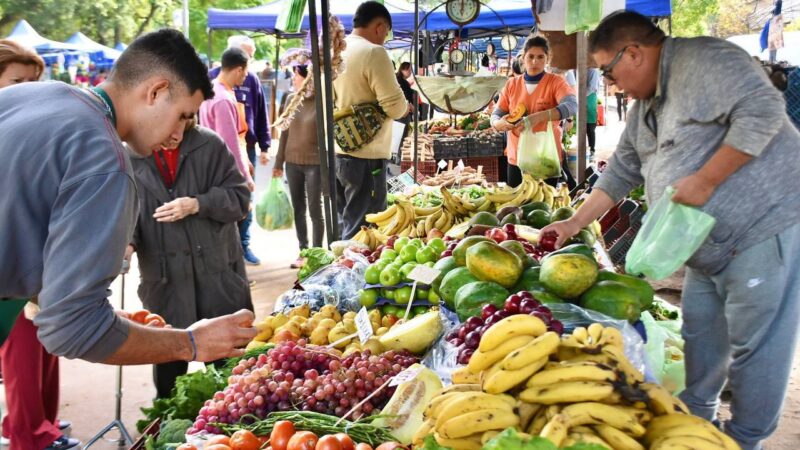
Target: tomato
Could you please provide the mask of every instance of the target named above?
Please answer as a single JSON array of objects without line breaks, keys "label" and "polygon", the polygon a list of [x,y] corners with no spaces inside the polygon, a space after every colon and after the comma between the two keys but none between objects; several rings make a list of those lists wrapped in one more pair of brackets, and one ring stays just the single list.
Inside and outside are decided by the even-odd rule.
[{"label": "tomato", "polygon": [[[227,436],[219,435],[211,438],[206,441],[206,446],[210,445],[218,444],[222,444],[228,446],[230,446],[230,438]],[[204,447],[204,450],[205,450],[206,447]]]},{"label": "tomato", "polygon": [[294,434],[289,440],[287,446],[287,450],[315,450],[318,441],[318,437],[314,433],[307,431],[301,431]]},{"label": "tomato", "polygon": [[259,440],[250,430],[238,430],[230,437],[230,445],[233,450],[259,450],[261,445]]},{"label": "tomato", "polygon": [[290,439],[295,433],[295,428],[292,422],[284,420],[276,422],[270,436],[270,444],[273,450],[287,450],[287,445]]},{"label": "tomato", "polygon": [[365,443],[358,443],[355,448],[355,450],[373,450],[371,446],[369,444]]},{"label": "tomato", "polygon": [[151,315],[150,311],[146,310],[139,310],[130,314],[130,320],[137,323],[143,324],[145,323],[145,319],[150,313]]},{"label": "tomato", "polygon": [[185,443],[181,445],[175,450],[198,450],[197,447],[192,444],[186,443]]},{"label": "tomato", "polygon": [[147,326],[162,328],[167,325],[165,321],[160,315],[153,313],[146,315],[143,323]]},{"label": "tomato", "polygon": [[341,444],[342,450],[355,450],[355,444],[351,437],[345,433],[338,433],[334,435],[338,440]]},{"label": "tomato", "polygon": [[391,442],[385,442],[378,446],[375,450],[405,450],[408,448],[407,447],[397,442],[389,441]]},{"label": "tomato", "polygon": [[222,444],[211,444],[213,445],[208,445],[204,446],[203,450],[232,450],[230,446]]},{"label": "tomato", "polygon": [[256,437],[258,438],[262,448],[266,446],[263,444],[267,444],[269,441],[269,436],[260,436]]},{"label": "tomato", "polygon": [[316,445],[315,450],[342,450],[342,445],[338,438],[334,435],[326,435],[319,439]]}]

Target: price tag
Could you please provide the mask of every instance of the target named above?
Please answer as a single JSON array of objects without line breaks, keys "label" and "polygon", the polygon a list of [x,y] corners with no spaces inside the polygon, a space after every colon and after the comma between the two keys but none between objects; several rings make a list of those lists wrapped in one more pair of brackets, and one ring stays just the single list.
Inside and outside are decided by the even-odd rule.
[{"label": "price tag", "polygon": [[422,264],[419,264],[410,272],[408,278],[414,281],[427,285],[431,285],[441,272],[440,271],[426,266]]},{"label": "price tag", "polygon": [[457,166],[459,170],[459,171],[463,171],[465,169],[465,165],[462,159],[459,159],[458,164],[457,162]]},{"label": "price tag", "polygon": [[390,387],[399,385],[406,382],[413,380],[419,373],[422,370],[423,366],[418,364],[416,364],[408,368],[399,373],[393,377],[389,385]]},{"label": "price tag", "polygon": [[445,169],[447,166],[447,162],[443,159],[439,161],[438,164],[439,169]]},{"label": "price tag", "polygon": [[366,343],[373,335],[372,327],[366,308],[362,307],[357,314],[355,319],[358,337],[362,345]]}]

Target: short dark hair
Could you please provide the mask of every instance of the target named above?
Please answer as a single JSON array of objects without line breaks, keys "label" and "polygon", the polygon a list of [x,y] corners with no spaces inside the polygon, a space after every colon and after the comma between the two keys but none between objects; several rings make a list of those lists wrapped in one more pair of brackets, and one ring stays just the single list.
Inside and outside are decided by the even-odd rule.
[{"label": "short dark hair", "polygon": [[404,70],[411,70],[411,63],[407,61],[405,61],[401,63],[397,72],[398,76]]},{"label": "short dark hair", "polygon": [[382,4],[375,1],[366,1],[358,6],[353,17],[353,28],[362,28],[366,27],[375,19],[379,18],[383,19],[388,23],[389,29],[392,29],[392,18],[387,8]]},{"label": "short dark hair", "polygon": [[223,52],[221,56],[221,68],[226,71],[242,67],[247,68],[249,60],[248,56],[241,48],[229,48]]},{"label": "short dark hair", "polygon": [[520,59],[519,57],[515,57],[512,61],[512,67],[511,65],[512,73],[513,73],[517,75],[521,75],[523,73],[522,71],[522,67],[520,63]]},{"label": "short dark hair", "polygon": [[528,39],[525,43],[524,48],[522,54],[524,55],[530,49],[535,47],[542,48],[545,54],[549,55],[550,48],[548,40],[544,37],[540,36],[535,36]]},{"label": "short dark hair", "polygon": [[207,74],[207,69],[192,45],[179,31],[171,29],[162,29],[157,31],[145,34],[133,41],[117,60],[113,67],[108,79],[125,87],[131,87],[151,76],[160,73],[165,73],[177,82],[185,86],[190,94],[200,90],[205,100],[213,97],[213,88]]},{"label": "short dark hair", "polygon": [[594,53],[601,50],[610,51],[617,51],[621,44],[632,42],[647,46],[657,45],[665,38],[665,33],[659,28],[647,17],[633,11],[618,11],[606,17],[590,35],[588,42],[589,52]]}]

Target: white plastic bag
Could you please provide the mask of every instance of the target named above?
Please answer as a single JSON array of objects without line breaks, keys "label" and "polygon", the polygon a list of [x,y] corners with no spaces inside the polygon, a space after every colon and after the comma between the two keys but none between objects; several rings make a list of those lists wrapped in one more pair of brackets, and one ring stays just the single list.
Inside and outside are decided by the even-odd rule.
[{"label": "white plastic bag", "polygon": [[548,120],[547,131],[534,132],[526,116],[518,144],[517,153],[517,162],[518,166],[522,172],[528,173],[537,179],[543,179],[559,177],[561,173],[560,159],[553,129],[552,121]]}]

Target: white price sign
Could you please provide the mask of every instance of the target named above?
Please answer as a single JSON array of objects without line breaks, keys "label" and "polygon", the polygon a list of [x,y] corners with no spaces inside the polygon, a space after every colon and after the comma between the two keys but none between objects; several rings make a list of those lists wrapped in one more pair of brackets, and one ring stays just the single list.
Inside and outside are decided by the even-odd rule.
[{"label": "white price sign", "polygon": [[358,336],[361,344],[365,344],[373,335],[372,327],[366,308],[362,307],[357,314],[355,319],[357,331]]},{"label": "white price sign", "polygon": [[422,370],[423,366],[416,364],[408,368],[394,376],[391,381],[389,385],[390,387],[399,385],[406,382],[413,380],[419,373]]},{"label": "white price sign", "polygon": [[444,170],[447,166],[447,162],[443,159],[439,161],[438,164],[439,169]]},{"label": "white price sign", "polygon": [[457,162],[457,167],[459,171],[463,171],[465,169],[465,165],[462,159],[459,159],[458,164]]},{"label": "white price sign", "polygon": [[422,264],[419,264],[410,272],[408,278],[414,281],[427,285],[431,285],[436,278],[440,275],[440,271],[426,266]]}]

